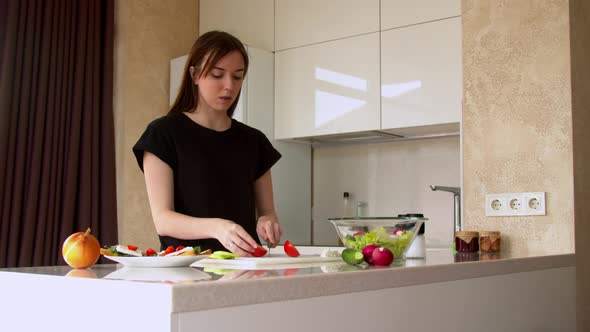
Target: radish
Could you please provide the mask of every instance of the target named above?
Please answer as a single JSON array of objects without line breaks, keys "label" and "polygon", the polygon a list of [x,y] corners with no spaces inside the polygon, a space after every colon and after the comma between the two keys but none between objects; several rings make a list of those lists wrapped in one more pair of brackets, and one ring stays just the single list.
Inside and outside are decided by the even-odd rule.
[{"label": "radish", "polygon": [[392,234],[397,236],[402,235],[404,231],[401,229],[398,228],[394,230]]},{"label": "radish", "polygon": [[372,251],[372,260],[375,265],[382,266],[388,266],[392,263],[394,259],[394,255],[393,254],[389,249],[382,247],[379,248]]},{"label": "radish", "polygon": [[378,246],[373,244],[369,244],[363,248],[362,253],[364,257],[364,261],[369,264],[372,265],[374,264],[372,256],[375,249],[379,248]]}]

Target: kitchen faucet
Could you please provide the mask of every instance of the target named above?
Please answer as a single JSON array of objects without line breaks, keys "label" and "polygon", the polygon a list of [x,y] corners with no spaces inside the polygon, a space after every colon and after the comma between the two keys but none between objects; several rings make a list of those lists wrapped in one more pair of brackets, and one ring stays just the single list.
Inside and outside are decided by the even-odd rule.
[{"label": "kitchen faucet", "polygon": [[463,230],[463,226],[461,216],[461,189],[458,187],[452,187],[440,186],[430,185],[431,191],[444,191],[453,193],[454,199],[454,230],[455,232]]}]

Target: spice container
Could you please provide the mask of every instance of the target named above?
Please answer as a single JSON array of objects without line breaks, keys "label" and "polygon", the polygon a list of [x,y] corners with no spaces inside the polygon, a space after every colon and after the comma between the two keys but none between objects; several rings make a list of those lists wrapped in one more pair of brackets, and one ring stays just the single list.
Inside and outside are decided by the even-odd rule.
[{"label": "spice container", "polygon": [[479,244],[481,252],[499,252],[500,250],[501,239],[499,231],[479,231]]},{"label": "spice container", "polygon": [[476,261],[480,260],[480,255],[476,252],[457,252],[454,257],[454,261],[457,262],[469,262]]},{"label": "spice container", "polygon": [[475,231],[456,231],[455,234],[455,248],[457,252],[466,252],[475,253],[479,251],[479,233]]},{"label": "spice container", "polygon": [[498,252],[480,252],[479,256],[479,260],[481,261],[485,261],[496,260],[500,259],[500,253]]}]

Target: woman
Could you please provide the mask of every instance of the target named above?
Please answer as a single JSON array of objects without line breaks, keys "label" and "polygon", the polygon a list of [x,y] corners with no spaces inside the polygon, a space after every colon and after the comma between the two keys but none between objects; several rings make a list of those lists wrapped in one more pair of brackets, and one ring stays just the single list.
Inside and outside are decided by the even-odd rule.
[{"label": "woman", "polygon": [[186,65],[181,88],[175,102],[168,114],[151,122],[133,149],[139,165],[144,173],[152,215],[163,249],[171,245],[199,246],[203,249],[228,250],[241,256],[249,256],[259,245],[257,233],[272,246],[277,246],[282,233],[274,207],[270,168],[278,161],[281,155],[261,132],[237,121],[232,118],[248,67],[248,56],[241,42],[226,32],[210,31],[199,37],[191,49]]}]

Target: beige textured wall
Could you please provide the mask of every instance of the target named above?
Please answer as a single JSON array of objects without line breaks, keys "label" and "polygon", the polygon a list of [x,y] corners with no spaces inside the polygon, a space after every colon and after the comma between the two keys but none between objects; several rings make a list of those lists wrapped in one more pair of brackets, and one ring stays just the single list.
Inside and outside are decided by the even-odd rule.
[{"label": "beige textured wall", "polygon": [[[546,251],[553,252],[574,252],[574,207],[572,145],[572,115],[570,69],[569,16],[568,0],[539,1],[535,0],[502,1],[490,0],[464,0],[462,4],[463,34],[464,105],[463,109],[464,217],[466,228],[476,230],[500,230],[504,236],[504,250],[524,252]],[[485,217],[484,205],[485,193],[543,191],[547,193],[547,216],[525,217]]]},{"label": "beige textured wall", "polygon": [[574,173],[576,253],[577,305],[577,328],[579,332],[590,331],[590,203],[590,153],[590,149],[588,145],[590,141],[590,84],[588,80],[590,76],[590,62],[588,58],[590,54],[590,9],[590,2],[586,0],[570,0],[572,83],[572,109],[574,164]]},{"label": "beige textured wall", "polygon": [[114,91],[117,170],[117,181],[119,242],[136,244],[144,248],[150,246],[158,249],[159,243],[152,220],[143,177],[132,154],[132,147],[151,120],[166,113],[168,109],[169,71],[169,60],[187,53],[198,34],[198,0],[126,0],[115,2],[115,86]]}]

